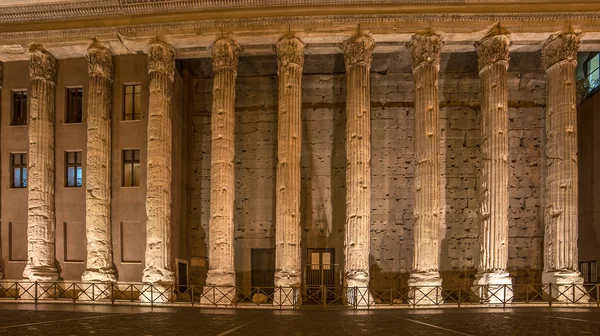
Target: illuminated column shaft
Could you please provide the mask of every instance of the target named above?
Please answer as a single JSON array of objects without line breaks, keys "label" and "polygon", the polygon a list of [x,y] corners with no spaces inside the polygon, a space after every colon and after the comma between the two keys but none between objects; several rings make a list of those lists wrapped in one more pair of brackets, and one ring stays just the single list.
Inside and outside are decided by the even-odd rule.
[{"label": "illuminated column shaft", "polygon": [[373,38],[367,35],[361,34],[346,41],[343,45],[347,81],[346,110],[347,119],[346,128],[346,157],[347,161],[346,174],[346,214],[344,267],[345,283],[347,287],[366,287],[369,283],[370,227],[370,208],[371,178],[370,151],[371,147],[370,130],[370,68],[372,61],[372,52],[375,46]]},{"label": "illuminated column shaft", "polygon": [[415,204],[414,209],[415,220],[414,229],[414,245],[413,268],[409,281],[410,285],[436,286],[441,284],[438,270],[439,258],[440,197],[439,143],[440,139],[439,125],[438,76],[442,37],[432,32],[427,32],[414,35],[409,43],[412,55],[415,86],[415,153],[416,163],[414,177]]},{"label": "illuminated column shaft", "polygon": [[275,286],[286,287],[301,287],[301,250],[300,246],[301,232],[300,209],[301,176],[300,165],[302,136],[301,116],[302,94],[301,87],[304,58],[304,45],[298,38],[283,38],[275,45],[278,58],[279,94],[278,115],[278,159],[276,183],[276,257]]},{"label": "illuminated column shaft", "polygon": [[212,134],[211,151],[211,180],[210,203],[209,244],[209,269],[206,284],[210,286],[235,286],[234,253],[234,224],[233,220],[234,212],[235,185],[234,176],[234,158],[235,150],[234,146],[235,106],[235,88],[237,73],[238,60],[241,49],[235,41],[225,39],[221,39],[215,42],[212,52],[212,63],[214,75],[213,88],[213,102],[211,118],[211,130]]},{"label": "illuminated column shaft", "polygon": [[577,155],[577,120],[575,75],[580,36],[573,32],[564,32],[551,36],[545,43],[542,50],[547,77],[546,142],[546,196],[544,273],[542,279],[544,283],[565,284],[584,283],[578,271],[578,252],[577,248],[578,230],[578,178]]},{"label": "illuminated column shaft", "polygon": [[89,82],[87,112],[87,143],[86,166],[86,231],[87,247],[86,270],[82,276],[82,282],[100,282],[117,281],[113,267],[111,232],[111,185],[110,181],[111,159],[111,115],[113,71],[112,56],[108,49],[98,44],[93,44],[87,52]]},{"label": "illuminated column shaft", "polygon": [[479,75],[481,80],[482,142],[482,162],[479,212],[481,217],[480,234],[480,249],[477,284],[511,284],[510,276],[506,271],[508,259],[508,208],[509,204],[508,189],[509,170],[508,159],[508,97],[507,74],[510,40],[507,31],[501,31],[499,27],[475,44],[479,57]]},{"label": "illuminated column shaft", "polygon": [[174,274],[171,269],[171,208],[172,152],[172,88],[174,79],[175,63],[175,53],[170,46],[160,42],[153,42],[148,47],[149,99],[149,106],[147,132],[147,168],[146,211],[147,217],[146,232],[145,268],[143,272],[143,282],[152,283],[160,285],[172,285],[175,280]]},{"label": "illuminated column shaft", "polygon": [[55,191],[54,184],[55,164],[54,160],[55,150],[54,127],[55,101],[55,87],[57,68],[56,59],[39,45],[32,45],[29,52],[30,70],[30,105],[28,129],[29,144],[28,151],[28,227],[27,231],[28,243],[28,259],[23,276],[32,281],[53,281],[58,279],[58,273],[55,263]]}]

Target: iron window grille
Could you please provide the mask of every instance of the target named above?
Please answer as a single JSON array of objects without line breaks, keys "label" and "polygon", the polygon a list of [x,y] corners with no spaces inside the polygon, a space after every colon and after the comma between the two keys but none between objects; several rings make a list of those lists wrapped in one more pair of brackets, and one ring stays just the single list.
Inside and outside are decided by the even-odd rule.
[{"label": "iron window grille", "polygon": [[133,149],[131,150],[123,150],[123,154],[122,159],[123,159],[122,172],[122,187],[136,187],[140,185],[140,153],[139,149]]},{"label": "iron window grille", "polygon": [[82,187],[82,151],[73,151],[71,152],[65,152],[65,187]]},{"label": "iron window grille", "polygon": [[141,98],[140,100],[141,92],[141,84],[131,84],[129,85],[124,85],[123,115],[123,120],[141,120]]},{"label": "iron window grille", "polygon": [[10,159],[11,167],[11,188],[27,188],[27,170],[28,172],[27,163],[27,153],[11,153],[11,161]]},{"label": "iron window grille", "polygon": [[66,95],[66,112],[65,123],[82,123],[83,105],[83,88],[67,88]]},{"label": "iron window grille", "polygon": [[12,91],[12,96],[11,121],[10,125],[12,126],[23,125],[27,125],[28,96],[28,92],[24,90],[22,91]]}]

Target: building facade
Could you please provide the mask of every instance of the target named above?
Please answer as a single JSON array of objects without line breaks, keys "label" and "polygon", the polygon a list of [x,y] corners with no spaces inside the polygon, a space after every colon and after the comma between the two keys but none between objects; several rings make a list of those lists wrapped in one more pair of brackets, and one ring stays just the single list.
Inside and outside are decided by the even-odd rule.
[{"label": "building facade", "polygon": [[[436,1],[353,2],[346,4],[307,1],[282,5],[278,1],[211,4],[204,1],[58,0],[0,4],[0,57],[2,73],[0,144],[1,274],[7,280],[108,282],[253,287],[345,286],[365,288],[500,285],[539,283],[562,285],[589,283],[599,255],[595,194],[595,95],[588,98],[578,111],[577,82],[586,77],[589,54],[600,50],[600,5],[590,0],[560,5],[547,1],[478,1],[440,6]],[[586,265],[584,277],[579,271],[580,261]]]}]

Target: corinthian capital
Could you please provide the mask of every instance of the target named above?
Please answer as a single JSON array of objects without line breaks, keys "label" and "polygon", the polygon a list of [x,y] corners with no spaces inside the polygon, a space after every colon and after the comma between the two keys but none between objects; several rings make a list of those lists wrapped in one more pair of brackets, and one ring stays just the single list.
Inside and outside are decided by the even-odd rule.
[{"label": "corinthian capital", "polygon": [[280,39],[275,46],[278,62],[278,71],[290,65],[294,65],[302,68],[304,63],[304,53],[305,45],[297,38],[293,38],[285,37]]},{"label": "corinthian capital", "polygon": [[94,42],[88,49],[86,54],[86,58],[88,62],[88,73],[89,77],[97,76],[105,79],[112,80],[113,76],[113,70],[112,55],[109,49],[96,42]]},{"label": "corinthian capital", "polygon": [[441,35],[431,30],[426,30],[412,36],[411,41],[406,45],[410,48],[413,62],[413,68],[415,68],[423,62],[430,63],[439,66],[441,50],[443,43],[444,43]]},{"label": "corinthian capital", "polygon": [[175,53],[173,48],[169,45],[165,43],[159,41],[155,41],[148,45],[148,73],[156,72],[163,73],[167,75],[172,82],[174,80],[175,64]]},{"label": "corinthian capital", "polygon": [[487,66],[501,61],[508,68],[509,54],[509,47],[511,43],[510,37],[510,32],[498,24],[494,27],[479,41],[474,43],[478,55],[479,69],[480,71]]},{"label": "corinthian capital", "polygon": [[345,41],[341,46],[344,54],[345,65],[346,69],[350,68],[350,67],[360,63],[369,65],[370,66],[372,62],[372,53],[375,46],[375,42],[373,38],[369,35],[361,33]]},{"label": "corinthian capital", "polygon": [[239,55],[242,51],[242,47],[235,41],[225,38],[221,38],[214,43],[212,50],[212,61],[213,71],[223,68],[229,68],[237,72]]},{"label": "corinthian capital", "polygon": [[549,68],[553,65],[562,61],[577,62],[577,54],[580,43],[581,33],[577,32],[570,28],[569,30],[551,35],[545,42],[542,48],[542,56],[545,69]]},{"label": "corinthian capital", "polygon": [[33,44],[29,50],[29,60],[30,76],[32,79],[35,78],[46,80],[55,84],[57,72],[57,62],[54,56],[44,49],[41,45]]}]

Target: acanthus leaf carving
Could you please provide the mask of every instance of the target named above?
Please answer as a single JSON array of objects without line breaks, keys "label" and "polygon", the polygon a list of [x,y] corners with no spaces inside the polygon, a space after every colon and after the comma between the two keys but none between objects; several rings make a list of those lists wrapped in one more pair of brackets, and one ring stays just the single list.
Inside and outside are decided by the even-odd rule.
[{"label": "acanthus leaf carving", "polygon": [[555,64],[564,61],[577,62],[577,54],[579,47],[582,34],[570,28],[569,30],[557,33],[550,36],[544,43],[542,50],[542,56],[545,69],[549,68]]},{"label": "acanthus leaf carving", "polygon": [[431,30],[427,30],[418,33],[412,36],[411,41],[406,44],[410,49],[413,62],[413,68],[415,68],[423,62],[432,63],[439,66],[440,61],[441,49],[444,43],[441,35]]},{"label": "acanthus leaf carving", "polygon": [[57,67],[57,62],[54,56],[43,48],[43,46],[36,44],[32,44],[29,50],[29,62],[30,76],[32,79],[36,78],[48,81],[52,83],[56,83]]},{"label": "acanthus leaf carving", "polygon": [[165,43],[158,41],[154,41],[148,45],[148,73],[156,72],[163,73],[167,75],[172,82],[174,80],[175,66],[175,52],[173,48],[169,45]]},{"label": "acanthus leaf carving", "polygon": [[278,71],[292,64],[297,66],[303,69],[304,59],[304,54],[305,46],[298,38],[294,38],[284,37],[278,41],[274,48],[277,54],[278,64]]},{"label": "acanthus leaf carving", "polygon": [[112,55],[109,49],[101,45],[96,42],[94,42],[88,49],[85,57],[88,62],[88,73],[89,77],[95,76],[107,79],[112,81],[113,77],[113,70]]},{"label": "acanthus leaf carving", "polygon": [[236,41],[229,39],[225,38],[221,38],[214,43],[212,50],[212,63],[213,71],[222,68],[229,68],[233,70],[233,71],[237,71],[239,58],[242,48]]},{"label": "acanthus leaf carving", "polygon": [[488,34],[479,41],[474,43],[478,56],[479,69],[480,71],[489,65],[499,62],[503,62],[508,68],[509,54],[509,48],[511,43],[510,36],[510,32],[498,24],[488,32]]},{"label": "acanthus leaf carving", "polygon": [[347,40],[341,45],[344,55],[345,65],[346,69],[357,64],[361,63],[366,64],[370,66],[372,62],[372,53],[375,47],[375,42],[372,36],[362,33],[360,33],[355,36]]}]

